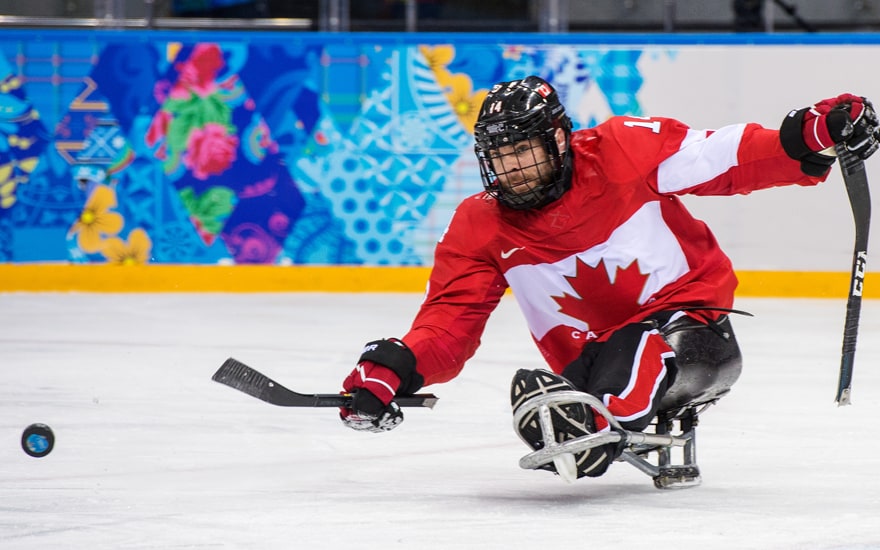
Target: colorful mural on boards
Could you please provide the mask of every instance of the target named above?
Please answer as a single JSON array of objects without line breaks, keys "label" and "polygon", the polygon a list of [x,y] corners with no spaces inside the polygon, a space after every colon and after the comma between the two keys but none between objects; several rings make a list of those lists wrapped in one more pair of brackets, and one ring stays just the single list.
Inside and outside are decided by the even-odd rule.
[{"label": "colorful mural on boards", "polygon": [[107,263],[428,265],[435,244],[459,200],[482,189],[473,155],[472,127],[481,102],[492,83],[538,73],[555,84],[579,128],[593,125],[613,114],[641,114],[637,96],[642,81],[638,71],[640,49],[583,47],[576,45],[513,45],[494,42],[455,44],[404,44],[372,37],[302,41],[236,39],[210,40],[210,32],[191,42],[119,39],[115,34],[88,33],[77,39],[45,32],[41,40],[29,40],[19,33],[0,34],[0,164],[0,262]]}]

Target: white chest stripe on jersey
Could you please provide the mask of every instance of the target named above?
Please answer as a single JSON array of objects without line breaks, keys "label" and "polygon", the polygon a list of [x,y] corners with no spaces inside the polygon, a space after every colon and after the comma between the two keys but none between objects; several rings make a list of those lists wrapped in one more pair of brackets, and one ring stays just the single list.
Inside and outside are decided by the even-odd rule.
[{"label": "white chest stripe on jersey", "polygon": [[665,193],[673,193],[694,187],[711,180],[738,164],[737,155],[739,145],[745,128],[745,123],[723,127],[709,135],[707,130],[689,130],[678,151],[660,164],[658,168],[657,183],[659,191]]},{"label": "white chest stripe on jersey", "polygon": [[554,327],[564,325],[583,331],[590,329],[584,321],[570,316],[560,311],[560,305],[552,298],[568,295],[587,300],[590,296],[579,296],[566,277],[575,278],[578,260],[591,267],[597,267],[602,260],[611,284],[619,268],[624,269],[637,260],[641,272],[646,275],[645,287],[638,299],[642,305],[660,289],[688,272],[687,260],[679,243],[662,218],[659,201],[646,204],[613,232],[607,241],[551,263],[515,266],[504,274],[534,336],[540,340]]}]

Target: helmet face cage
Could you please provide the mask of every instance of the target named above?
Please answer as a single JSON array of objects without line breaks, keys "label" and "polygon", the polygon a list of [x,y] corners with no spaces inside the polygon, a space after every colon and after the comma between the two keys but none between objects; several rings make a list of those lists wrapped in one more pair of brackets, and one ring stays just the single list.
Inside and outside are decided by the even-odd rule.
[{"label": "helmet face cage", "polygon": [[[478,159],[485,190],[502,204],[512,209],[521,210],[539,208],[559,198],[570,187],[570,160],[566,153],[572,124],[551,86],[538,77],[530,76],[523,80],[497,84],[488,94],[475,127],[475,152]],[[565,134],[565,149],[561,150],[557,142],[557,132],[560,128]]]}]

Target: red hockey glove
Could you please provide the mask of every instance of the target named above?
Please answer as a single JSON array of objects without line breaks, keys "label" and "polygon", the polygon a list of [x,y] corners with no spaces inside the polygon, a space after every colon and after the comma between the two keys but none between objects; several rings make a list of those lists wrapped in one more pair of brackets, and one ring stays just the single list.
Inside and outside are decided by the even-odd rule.
[{"label": "red hockey glove", "polygon": [[880,135],[878,118],[870,101],[862,97],[849,94],[843,94],[836,97],[823,100],[810,107],[790,112],[784,120],[780,129],[780,140],[783,148],[790,157],[801,161],[802,171],[808,175],[819,176],[823,175],[834,161],[835,155],[832,148],[839,143],[844,143],[847,149],[864,159],[872,155],[880,145]]},{"label": "red hockey glove", "polygon": [[398,393],[412,394],[423,385],[423,378],[415,370],[415,357],[402,341],[395,339],[371,341],[365,347],[356,367],[343,381],[344,392],[353,394],[352,407],[340,409],[340,417],[345,425],[355,430],[377,432],[388,431],[394,428],[403,421],[403,413],[393,399]]}]

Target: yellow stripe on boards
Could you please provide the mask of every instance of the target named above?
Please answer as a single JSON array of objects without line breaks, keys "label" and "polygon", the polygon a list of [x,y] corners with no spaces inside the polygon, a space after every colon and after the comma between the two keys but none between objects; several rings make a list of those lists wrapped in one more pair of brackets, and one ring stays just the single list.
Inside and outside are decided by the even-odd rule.
[{"label": "yellow stripe on boards", "polygon": [[[739,282],[736,295],[746,297],[837,298],[846,298],[850,290],[850,273],[838,272],[791,272],[769,271],[736,271]],[[865,280],[863,298],[880,298],[880,273],[868,273]]]},{"label": "yellow stripe on boards", "polygon": [[[8,264],[0,264],[0,292],[82,291],[87,292],[424,292],[430,271],[428,267],[301,266],[264,266],[172,265],[120,266],[104,264]],[[738,271],[739,285],[736,296],[762,297],[845,298],[848,293],[850,274],[839,272]],[[867,273],[864,298],[880,298],[880,273]]]},{"label": "yellow stripe on boards", "polygon": [[0,291],[74,291],[97,292],[310,292],[425,292],[429,269],[420,267],[302,266],[257,266],[245,265],[227,266],[205,265],[159,265],[121,266],[101,264],[78,265],[58,264],[0,264]]}]

